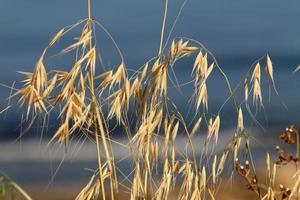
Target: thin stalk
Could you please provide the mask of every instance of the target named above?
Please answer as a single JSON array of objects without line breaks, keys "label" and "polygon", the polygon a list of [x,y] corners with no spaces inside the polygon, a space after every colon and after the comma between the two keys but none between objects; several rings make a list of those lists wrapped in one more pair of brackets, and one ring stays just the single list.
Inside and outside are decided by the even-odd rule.
[{"label": "thin stalk", "polygon": [[[97,128],[96,128],[95,135],[96,147],[97,157],[99,172],[99,180],[101,185],[102,199],[105,200],[106,198],[104,182],[103,178],[102,165],[101,158],[101,154],[99,146],[100,145],[99,142],[99,137]],[[97,127],[97,125],[95,126]]]},{"label": "thin stalk", "polygon": [[161,31],[160,44],[158,55],[158,57],[160,57],[162,53],[163,46],[164,36],[166,21],[168,10],[168,0],[165,0],[164,16],[163,19],[162,27]]},{"label": "thin stalk", "polygon": [[[90,22],[92,18],[91,17],[91,0],[88,0],[88,19]],[[90,29],[91,27],[89,23]]]},{"label": "thin stalk", "polygon": [[[102,123],[102,121],[105,122],[100,118],[104,117],[101,115],[100,106],[99,109],[96,110],[97,122],[99,127],[100,133],[102,140],[103,147],[104,151],[107,161],[109,168],[112,174],[111,176],[114,178],[110,178],[110,183],[111,199],[114,200],[115,198],[114,191],[117,187],[117,183],[115,182],[116,178],[116,176],[114,168],[111,162],[111,160],[114,160],[114,158],[110,156],[110,154],[107,142],[106,141],[106,132]],[[109,141],[109,134],[107,134],[108,139]],[[112,151],[112,148],[110,144],[110,148]]]},{"label": "thin stalk", "polygon": [[[95,135],[96,147],[97,159],[99,171],[99,180],[101,185],[102,199],[105,200],[106,198],[104,182],[103,177],[102,169],[101,154],[99,145],[99,136],[98,132],[97,123],[95,125]],[[94,75],[91,69],[90,72],[90,86],[92,98],[92,103],[94,107],[93,108],[94,116],[93,116],[96,121],[96,107],[94,106],[98,106],[96,104],[96,100],[94,86]],[[91,0],[88,0],[88,27],[89,31],[92,31],[92,26],[91,7]],[[92,39],[90,39],[89,42],[89,49],[92,49]]]},{"label": "thin stalk", "polygon": [[148,190],[149,186],[148,188],[148,184],[150,181],[150,163],[149,159],[150,155],[149,157],[150,151],[150,144],[151,136],[148,132],[147,130],[147,146],[145,158],[145,170],[144,168],[145,172],[144,188],[145,194],[145,199],[147,199],[149,194]]}]

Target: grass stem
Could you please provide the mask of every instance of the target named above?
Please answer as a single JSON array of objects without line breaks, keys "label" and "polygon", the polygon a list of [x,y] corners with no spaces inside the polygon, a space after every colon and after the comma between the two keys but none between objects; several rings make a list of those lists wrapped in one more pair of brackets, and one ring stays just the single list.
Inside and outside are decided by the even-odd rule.
[{"label": "grass stem", "polygon": [[164,35],[166,22],[168,10],[168,0],[165,0],[165,4],[164,13],[163,21],[161,31],[160,44],[159,48],[158,57],[160,57],[162,53],[163,43],[164,39]]}]

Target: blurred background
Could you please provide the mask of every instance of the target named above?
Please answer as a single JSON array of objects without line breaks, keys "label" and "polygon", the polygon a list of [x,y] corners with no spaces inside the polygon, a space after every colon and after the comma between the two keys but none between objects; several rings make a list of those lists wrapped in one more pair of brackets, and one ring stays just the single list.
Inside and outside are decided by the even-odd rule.
[{"label": "blurred background", "polygon": [[[257,59],[269,53],[274,65],[274,75],[279,96],[268,86],[267,77],[263,71],[263,85],[264,107],[257,116],[265,130],[255,126],[251,126],[258,138],[267,135],[270,139],[289,124],[299,124],[299,96],[300,74],[293,74],[293,70],[300,64],[300,28],[299,24],[300,14],[300,1],[296,0],[283,1],[279,0],[251,1],[229,0],[188,0],[171,37],[188,37],[199,41],[203,44],[214,54],[233,85],[234,88]],[[37,59],[54,34],[64,26],[72,24],[87,16],[86,0],[53,0],[49,1],[25,0],[0,0],[0,84],[10,85],[23,77],[15,71],[32,71]],[[70,197],[75,196],[74,190],[80,188],[91,174],[83,168],[95,168],[95,159],[93,145],[83,145],[78,152],[74,150],[72,155],[68,156],[52,182],[51,178],[63,158],[59,152],[47,149],[47,142],[41,141],[39,129],[32,129],[22,141],[16,140],[20,132],[21,110],[15,107],[4,114],[0,115],[0,169],[29,190],[35,185],[46,191],[56,190],[57,192],[68,193],[67,188],[60,192],[59,185],[70,186]],[[123,53],[128,68],[137,69],[149,59],[156,55],[158,50],[163,11],[163,0],[92,0],[92,12],[93,18],[99,21],[110,31]],[[223,79],[219,72],[215,72],[208,84],[209,106],[212,113],[217,111],[229,94]],[[120,60],[112,44],[104,33],[99,30],[97,34],[98,45],[106,68],[115,67],[119,64]],[[49,54],[47,58],[47,69],[68,69],[68,59],[64,60],[57,56],[57,50],[68,45],[79,34],[79,30],[66,36]],[[180,83],[184,83],[190,80],[194,58],[181,60],[175,68],[175,72]],[[224,130],[224,138],[235,125],[236,115],[230,101],[222,111],[223,120],[221,126]],[[193,84],[182,86],[182,91],[171,90],[171,95],[175,96],[180,109],[184,110],[193,89]],[[166,30],[168,34],[173,22],[181,8],[183,1],[170,1]],[[10,89],[0,85],[0,111],[6,107]],[[74,147],[83,143],[75,143]],[[241,87],[239,94],[243,92]],[[52,132],[47,133],[50,137]]]}]

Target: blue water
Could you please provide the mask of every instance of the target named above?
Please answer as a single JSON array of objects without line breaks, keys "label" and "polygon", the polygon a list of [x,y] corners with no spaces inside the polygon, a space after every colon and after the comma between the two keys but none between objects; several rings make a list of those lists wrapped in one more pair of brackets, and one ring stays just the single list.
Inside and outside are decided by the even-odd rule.
[{"label": "blue water", "polygon": [[[234,87],[254,61],[268,52],[271,56],[275,69],[275,77],[280,98],[273,94],[271,99],[272,103],[268,104],[268,87],[265,81],[264,85],[265,109],[259,116],[264,126],[283,126],[290,123],[299,123],[299,87],[300,76],[292,73],[293,69],[300,64],[300,28],[299,24],[300,14],[300,1],[296,0],[283,1],[279,0],[254,0],[250,1],[232,0],[189,0],[184,9],[172,36],[173,37],[186,36],[200,41],[214,53],[223,69],[229,77]],[[15,80],[20,80],[21,76],[15,71],[31,71],[43,48],[49,41],[52,35],[65,25],[72,24],[78,20],[86,17],[86,1],[72,0],[54,0],[48,1],[26,0],[0,0],[0,65],[1,69],[0,78],[1,83],[10,84]],[[138,0],[93,0],[93,16],[107,27],[114,37],[123,52],[128,66],[135,69],[157,53],[163,10],[163,0],[144,1]],[[228,94],[224,81],[217,71],[208,83],[211,112],[216,112]],[[106,66],[113,66],[118,65],[120,61],[113,47],[104,34],[100,31],[97,36]],[[20,112],[13,108],[0,124],[0,135],[5,136],[18,132],[17,125],[20,121]],[[188,59],[180,62],[175,71],[180,82],[188,80],[193,61]],[[170,5],[166,31],[170,30],[171,25],[183,1],[170,1]],[[176,93],[179,106],[183,111],[193,85],[183,86],[183,93]],[[236,117],[232,106],[225,107],[221,114],[225,116],[223,126],[231,126]],[[0,91],[0,104],[4,109],[9,90],[1,86]],[[58,47],[64,47],[74,37],[73,33],[59,43]],[[54,50],[49,57],[49,63],[55,63],[56,59]],[[287,111],[282,105],[282,101],[289,107]],[[61,63],[61,68],[66,69],[65,65]],[[172,95],[176,95],[173,90]]]}]

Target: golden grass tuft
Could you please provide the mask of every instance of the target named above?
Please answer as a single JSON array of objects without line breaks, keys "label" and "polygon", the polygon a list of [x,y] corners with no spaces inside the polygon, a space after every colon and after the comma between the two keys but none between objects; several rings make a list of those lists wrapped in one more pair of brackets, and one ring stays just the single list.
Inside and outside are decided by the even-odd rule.
[{"label": "golden grass tuft", "polygon": [[[278,148],[279,158],[278,163],[272,166],[270,155],[267,154],[266,165],[266,185],[263,185],[257,177],[250,148],[250,137],[247,132],[243,117],[248,116],[253,117],[249,103],[249,95],[253,92],[253,101],[256,108],[263,106],[263,101],[261,83],[261,69],[260,60],[256,62],[252,74],[248,74],[240,81],[244,83],[244,98],[240,103],[226,75],[211,52],[200,43],[194,40],[186,38],[177,38],[172,41],[168,50],[163,49],[165,27],[168,4],[167,0],[164,16],[158,56],[147,60],[143,66],[132,74],[128,73],[123,55],[112,36],[104,26],[91,17],[91,2],[88,0],[88,17],[70,26],[64,27],[55,34],[39,59],[32,73],[26,72],[21,72],[25,77],[22,82],[22,86],[14,95],[23,108],[28,120],[34,121],[37,116],[46,116],[52,113],[58,113],[57,117],[61,123],[48,144],[63,143],[67,151],[69,140],[76,134],[91,138],[95,141],[95,152],[98,166],[88,183],[77,196],[75,200],[110,199],[117,199],[121,193],[128,193],[131,199],[170,199],[172,194],[176,194],[178,200],[189,200],[215,199],[221,186],[224,171],[228,170],[229,163],[234,163],[231,173],[239,174],[244,180],[248,189],[255,193],[259,199],[274,199],[278,192],[274,189],[277,165],[292,162],[299,163],[299,140],[296,156],[288,155]],[[234,111],[237,116],[237,127],[226,147],[221,154],[217,154],[215,150],[222,130],[221,108],[217,114],[209,113],[208,84],[208,78],[212,76],[213,70],[218,71],[224,78],[230,94],[229,99],[233,99]],[[177,109],[176,102],[169,97],[170,82],[176,87],[169,74],[174,73],[177,61],[186,57],[195,57],[194,64],[190,68],[194,91],[191,99],[195,100],[191,106],[195,110],[193,119],[189,124],[182,113]],[[112,145],[113,140],[111,136],[116,127],[121,127],[128,140],[133,171],[126,179],[130,179],[130,184],[124,187],[123,182],[117,175],[117,162],[114,157]],[[48,49],[51,48],[71,30],[80,30],[78,36],[73,43],[61,50],[61,55],[72,54],[75,58],[72,65],[65,71],[47,71],[44,62]],[[119,65],[114,69],[98,72],[99,63],[96,39],[96,27],[100,28],[112,41],[120,55]],[[297,180],[292,190],[281,186],[280,196],[291,199],[297,193],[300,185],[299,170],[296,174]],[[274,87],[273,65],[271,59],[267,53],[266,57],[266,71],[269,80]],[[206,124],[206,130],[205,145],[201,146],[193,143],[193,138],[203,131]],[[183,135],[186,140],[186,152],[179,152],[175,146],[179,135]],[[246,155],[249,159],[243,166],[238,159],[242,146],[246,151]],[[283,137],[291,143],[291,138],[297,131],[296,127],[291,127]],[[114,128],[108,125],[116,121]],[[200,149],[200,155],[195,153]],[[108,107],[108,114],[104,111]]]}]

